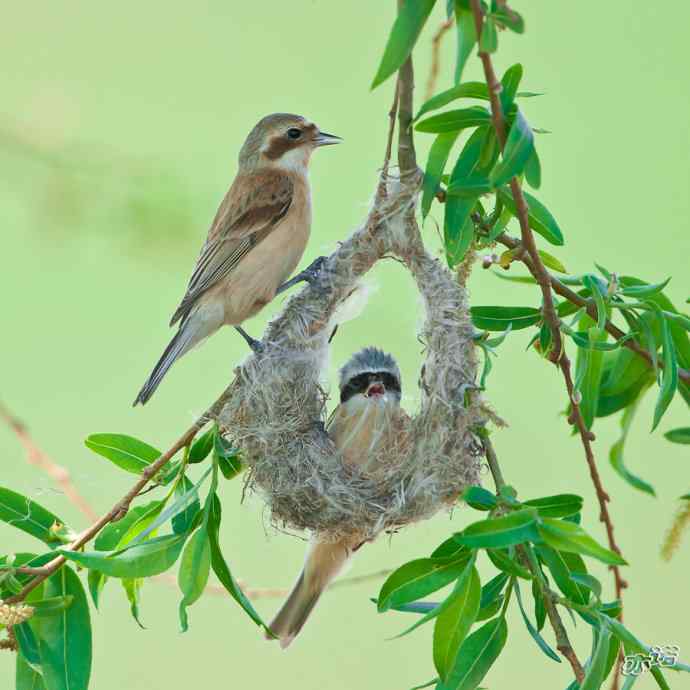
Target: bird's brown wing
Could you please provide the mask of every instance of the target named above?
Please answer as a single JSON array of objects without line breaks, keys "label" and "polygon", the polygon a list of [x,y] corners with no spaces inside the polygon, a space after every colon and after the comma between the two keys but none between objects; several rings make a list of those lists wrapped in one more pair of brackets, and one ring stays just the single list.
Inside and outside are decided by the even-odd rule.
[{"label": "bird's brown wing", "polygon": [[227,194],[218,210],[189,282],[186,293],[171,320],[170,325],[185,317],[202,294],[222,280],[233,270],[246,254],[272,231],[287,214],[293,199],[294,185],[289,176],[271,172],[238,178]]}]

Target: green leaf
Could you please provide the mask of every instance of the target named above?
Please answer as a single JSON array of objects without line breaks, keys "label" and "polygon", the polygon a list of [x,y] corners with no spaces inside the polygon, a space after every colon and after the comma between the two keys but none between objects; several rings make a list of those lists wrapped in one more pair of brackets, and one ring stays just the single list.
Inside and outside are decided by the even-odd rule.
[{"label": "green leaf", "polygon": [[551,269],[564,274],[567,274],[568,272],[565,267],[561,262],[561,261],[551,254],[543,250],[538,250],[538,253],[540,256],[544,265]]},{"label": "green leaf", "polygon": [[415,116],[413,121],[417,121],[421,116],[431,111],[441,108],[455,100],[462,98],[473,98],[488,101],[489,99],[488,89],[485,83],[481,82],[472,81],[459,84],[432,97],[423,104]]},{"label": "green leaf", "polygon": [[527,615],[523,606],[518,582],[516,581],[514,584],[516,595],[524,623],[527,628],[530,635],[534,640],[546,656],[561,664],[561,660],[553,649],[551,648],[531,622]]},{"label": "green leaf", "polygon": [[626,407],[623,412],[620,419],[621,435],[611,448],[609,454],[609,459],[610,463],[616,472],[629,484],[634,488],[654,496],[656,496],[653,486],[631,472],[625,465],[623,452],[626,440],[635,414],[642,398],[642,394],[640,394],[633,403]]},{"label": "green leaf", "polygon": [[514,331],[526,328],[538,322],[542,317],[540,310],[532,307],[486,306],[476,306],[471,308],[472,321],[477,328],[492,331],[504,331],[509,327]]},{"label": "green leaf", "polygon": [[546,612],[543,594],[541,592],[536,579],[533,579],[531,588],[534,602],[534,607],[537,630],[541,631],[544,626],[546,618]]},{"label": "green leaf", "polygon": [[447,195],[471,198],[475,199],[479,196],[492,191],[492,186],[488,178],[483,175],[474,175],[454,182],[449,185],[446,191]]},{"label": "green leaf", "polygon": [[140,618],[139,608],[140,598],[140,592],[144,579],[140,578],[123,578],[120,581],[130,606],[130,612],[135,621],[140,628],[145,629]]},{"label": "green leaf", "polygon": [[536,545],[536,551],[540,558],[550,571],[557,586],[567,598],[576,603],[586,605],[589,600],[589,595],[585,588],[574,582],[571,577],[572,571],[586,572],[586,567],[583,560],[576,554],[558,551],[544,544]]},{"label": "green leaf", "polygon": [[596,325],[598,329],[603,330],[605,329],[606,322],[608,315],[608,309],[604,300],[605,296],[602,292],[599,279],[595,275],[587,274],[582,277],[582,284],[589,290],[595,300],[597,312],[597,321]]},{"label": "green leaf", "polygon": [[41,666],[46,687],[50,690],[87,690],[91,671],[92,651],[91,625],[88,605],[85,593],[78,576],[71,568],[65,566],[61,568],[44,583],[44,597],[73,597],[72,604],[58,614],[39,619],[37,623]]},{"label": "green leaf", "polygon": [[194,464],[199,463],[206,459],[213,449],[215,438],[218,432],[217,428],[215,424],[210,428],[204,434],[196,439],[190,448],[188,459],[188,464]]},{"label": "green leaf", "polygon": [[541,185],[541,163],[536,149],[533,149],[532,153],[529,158],[525,166],[524,172],[527,183],[534,189],[539,189]]},{"label": "green leaf", "polygon": [[381,62],[371,87],[373,89],[382,83],[399,69],[410,55],[414,46],[429,15],[435,4],[435,0],[417,0],[405,2],[397,16],[388,39]]},{"label": "green leaf", "polygon": [[[474,227],[470,215],[476,204],[478,196],[467,198],[449,196],[446,201],[444,215],[444,241],[448,265],[452,267],[461,260],[470,246],[474,237]],[[488,127],[481,127],[469,138],[455,164],[449,180],[449,185],[455,185],[469,177],[477,166],[483,142],[488,132]]]},{"label": "green leaf", "polygon": [[680,427],[675,429],[667,431],[664,435],[666,439],[674,443],[683,444],[690,444],[690,427]]},{"label": "green leaf", "polygon": [[659,394],[655,407],[652,431],[655,430],[669,405],[678,387],[678,363],[674,344],[668,322],[664,318],[660,318],[662,333],[663,362],[664,366]]},{"label": "green leaf", "polygon": [[510,7],[503,5],[498,5],[492,13],[495,19],[513,32],[520,34],[524,33],[525,29],[524,21],[521,15]]},{"label": "green leaf", "polygon": [[[523,190],[523,194],[528,204],[528,219],[530,227],[536,232],[541,235],[549,242],[554,245],[560,246],[564,244],[563,235],[555,219],[544,205],[533,196]],[[517,209],[509,187],[500,187],[498,191],[499,198],[514,217],[518,217]]]},{"label": "green leaf", "polygon": [[[414,624],[392,639],[396,639],[408,634],[418,627],[435,618],[448,609],[459,598],[465,597],[465,593],[466,584],[476,561],[476,552],[467,561],[463,571],[455,582],[453,589],[446,599],[439,603],[418,601],[411,604],[404,604],[392,610],[396,610],[420,613],[424,613]],[[379,600],[374,600],[377,604]]]},{"label": "green leaf", "polygon": [[519,111],[509,131],[501,162],[494,169],[491,174],[492,185],[497,187],[505,184],[514,177],[522,174],[528,161],[534,150],[534,140],[531,128]]},{"label": "green leaf", "polygon": [[27,661],[29,665],[40,668],[40,664],[39,643],[31,623],[26,622],[13,626],[13,631],[18,644],[19,654]]},{"label": "green leaf", "polygon": [[[582,398],[579,406],[586,428],[591,430],[598,407],[600,387],[603,374],[603,352],[595,346],[606,340],[607,332],[594,326],[588,329],[588,349],[582,348],[578,349],[576,364],[576,388],[580,391]],[[591,322],[588,316],[584,316],[582,322]]]},{"label": "green leaf", "polygon": [[479,607],[481,584],[476,568],[472,565],[470,571],[451,595],[452,601],[438,616],[434,625],[433,640],[433,658],[435,666],[441,679],[446,679],[452,667],[459,649],[476,618]]},{"label": "green leaf", "polygon": [[188,622],[187,607],[192,605],[203,593],[209,578],[211,562],[211,547],[205,523],[193,534],[186,546],[181,559],[178,575],[178,583],[183,596],[179,606],[179,614],[182,632],[188,630]]},{"label": "green leaf", "polygon": [[476,28],[472,12],[467,9],[462,7],[460,2],[456,2],[455,7],[457,44],[455,73],[454,78],[456,84],[460,83],[465,64],[477,42]]},{"label": "green leaf", "polygon": [[470,486],[465,489],[461,497],[462,500],[475,509],[484,511],[493,509],[497,504],[497,500],[495,495],[489,491],[479,486]]},{"label": "green leaf", "polygon": [[554,548],[562,551],[579,553],[590,556],[610,565],[627,565],[627,563],[620,555],[601,546],[579,526],[573,523],[544,517],[538,527],[539,534],[546,543]]},{"label": "green leaf", "polygon": [[507,637],[507,625],[503,616],[490,621],[478,629],[466,638],[459,650],[453,667],[446,681],[437,686],[438,690],[475,690],[486,674],[504,647]]},{"label": "green leaf", "polygon": [[183,534],[189,531],[197,518],[201,509],[197,491],[191,481],[184,475],[175,488],[175,495],[177,500],[179,500],[183,508],[173,516],[171,522],[173,530],[175,534]]},{"label": "green leaf", "polygon": [[500,98],[502,109],[504,114],[508,114],[512,106],[520,83],[523,75],[523,68],[520,63],[516,63],[506,70],[501,80],[502,90],[500,94]]},{"label": "green leaf", "polygon": [[529,508],[510,513],[501,517],[487,519],[471,524],[455,536],[458,542],[472,548],[498,548],[530,541],[539,540],[539,535],[537,529],[537,511]]},{"label": "green leaf", "polygon": [[570,573],[570,578],[575,582],[584,586],[595,594],[597,599],[601,599],[602,589],[601,583],[593,576],[587,573],[574,571]]},{"label": "green leaf", "polygon": [[431,557],[437,559],[460,558],[460,554],[467,554],[468,558],[471,552],[468,548],[457,543],[453,536],[451,536],[443,542],[432,552]]},{"label": "green leaf", "polygon": [[265,624],[235,580],[222,554],[219,541],[219,532],[222,514],[220,501],[214,493],[209,514],[208,534],[211,550],[211,565],[216,576],[228,592],[256,624],[265,628]]},{"label": "green leaf", "polygon": [[171,567],[179,556],[185,541],[186,535],[177,535],[173,534],[156,537],[120,552],[74,552],[62,549],[58,551],[68,559],[88,568],[97,570],[109,576],[121,578],[137,578],[148,577],[162,573]]},{"label": "green leaf", "polygon": [[434,198],[437,191],[452,148],[459,135],[459,132],[450,132],[452,133],[439,134],[435,139],[430,149],[425,173],[421,206],[423,219],[427,216]]},{"label": "green leaf", "polygon": [[496,25],[492,16],[488,15],[484,21],[479,43],[479,51],[489,54],[493,53],[497,50],[498,44],[498,37]]},{"label": "green leaf", "polygon": [[485,107],[479,106],[472,106],[464,109],[453,110],[432,116],[421,121],[416,124],[415,129],[421,132],[436,133],[444,133],[460,131],[467,128],[475,127],[490,124],[491,116],[489,112]]},{"label": "green leaf", "polygon": [[42,675],[29,665],[25,659],[19,654],[17,654],[16,665],[15,690],[45,690]]},{"label": "green leaf", "polygon": [[583,503],[582,497],[572,494],[561,494],[523,501],[524,505],[536,508],[540,516],[554,518],[565,517],[576,514],[582,509]]},{"label": "green leaf", "polygon": [[378,599],[378,611],[383,612],[395,606],[415,601],[445,586],[459,577],[467,564],[469,556],[450,560],[442,559],[422,558],[411,561],[401,566],[388,576],[380,591]]},{"label": "green leaf", "polygon": [[31,601],[31,606],[35,609],[34,614],[35,617],[41,617],[55,615],[63,611],[72,605],[74,598],[71,594],[64,596],[58,596],[46,598],[43,598],[37,601]]},{"label": "green leaf", "polygon": [[61,519],[45,508],[31,499],[4,487],[0,487],[0,520],[37,538],[49,545],[54,545],[62,541],[56,533],[55,528],[64,524]]},{"label": "green leaf", "polygon": [[631,285],[627,287],[622,287],[620,291],[622,295],[634,297],[644,297],[653,295],[662,291],[670,281],[670,277],[661,283],[653,284],[647,284]]},{"label": "green leaf", "polygon": [[611,635],[610,630],[603,626],[599,631],[597,644],[583,682],[581,686],[581,690],[599,690],[605,679],[605,673]]},{"label": "green leaf", "polygon": [[244,468],[240,459],[240,450],[227,441],[219,434],[216,437],[214,449],[214,456],[225,479],[232,479],[244,470]]},{"label": "green leaf", "polygon": [[122,469],[128,472],[139,475],[146,467],[161,456],[161,452],[144,442],[128,435],[104,433],[100,434],[93,434],[86,438],[85,445],[93,451],[109,460]]},{"label": "green leaf", "polygon": [[494,565],[500,570],[508,574],[528,580],[532,578],[531,572],[519,564],[515,558],[510,555],[508,549],[486,549],[487,555]]},{"label": "green leaf", "polygon": [[480,603],[480,611],[500,600],[502,590],[506,585],[510,578],[507,574],[502,572],[493,578],[482,587]]}]

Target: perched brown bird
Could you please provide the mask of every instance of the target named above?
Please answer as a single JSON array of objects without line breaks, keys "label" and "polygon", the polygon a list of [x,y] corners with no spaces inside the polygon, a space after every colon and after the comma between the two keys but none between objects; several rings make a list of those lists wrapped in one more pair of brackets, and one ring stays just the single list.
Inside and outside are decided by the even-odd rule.
[{"label": "perched brown bird", "polygon": [[[340,371],[340,403],[331,417],[327,430],[344,462],[367,471],[376,472],[377,451],[391,440],[391,435],[396,433],[397,422],[405,413],[400,406],[401,392],[400,372],[394,358],[373,347],[368,347],[354,355]],[[290,594],[269,627],[283,648],[287,647],[300,631],[323,592],[342,570],[352,555],[366,540],[361,534],[352,534],[336,542],[322,541],[316,532],[311,539],[303,569]]]},{"label": "perched brown bird", "polygon": [[182,300],[169,325],[180,322],[179,328],[136,398],[134,405],[147,402],[172,364],[179,358],[224,325],[234,326],[254,349],[260,344],[246,334],[240,325],[271,301],[277,293],[299,281],[313,278],[320,264],[316,262],[289,282],[285,282],[300,261],[309,238],[311,222],[311,200],[308,171],[311,154],[317,147],[340,143],[340,138],[323,132],[314,124],[299,115],[276,113],[261,119],[248,136],[240,152],[238,174],[218,209]]}]

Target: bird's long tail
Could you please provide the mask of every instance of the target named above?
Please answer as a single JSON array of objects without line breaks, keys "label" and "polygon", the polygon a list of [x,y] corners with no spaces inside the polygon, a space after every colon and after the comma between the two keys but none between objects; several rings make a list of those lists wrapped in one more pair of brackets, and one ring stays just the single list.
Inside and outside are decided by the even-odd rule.
[{"label": "bird's long tail", "polygon": [[348,543],[323,543],[313,542],[309,549],[304,567],[290,594],[269,627],[273,635],[279,639],[282,648],[288,647],[300,631],[317,603],[322,593],[341,571],[348,560],[351,552]]},{"label": "bird's long tail", "polygon": [[151,374],[139,392],[133,404],[135,407],[138,403],[144,405],[151,397],[156,390],[165,375],[174,362],[191,348],[196,342],[192,329],[184,326],[188,324],[182,323],[178,331],[171,340],[155,366]]}]

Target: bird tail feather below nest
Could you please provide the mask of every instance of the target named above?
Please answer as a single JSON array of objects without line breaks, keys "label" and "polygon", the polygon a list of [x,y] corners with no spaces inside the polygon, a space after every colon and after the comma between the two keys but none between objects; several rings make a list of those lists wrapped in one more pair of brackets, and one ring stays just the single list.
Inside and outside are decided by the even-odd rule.
[{"label": "bird tail feather below nest", "polygon": [[302,571],[289,596],[268,628],[278,638],[283,649],[287,648],[299,633],[322,594],[323,589],[313,590],[309,587]]}]

